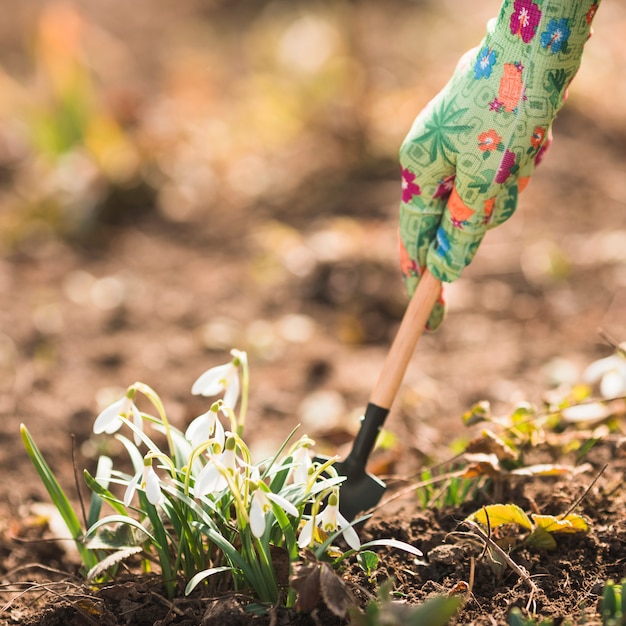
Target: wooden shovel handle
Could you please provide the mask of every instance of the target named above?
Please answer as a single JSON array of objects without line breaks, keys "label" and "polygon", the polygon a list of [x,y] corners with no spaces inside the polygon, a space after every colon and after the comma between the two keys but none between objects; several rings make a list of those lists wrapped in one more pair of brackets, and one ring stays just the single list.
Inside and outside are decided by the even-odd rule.
[{"label": "wooden shovel handle", "polygon": [[390,409],[401,383],[418,341],[422,334],[431,311],[440,294],[441,288],[441,282],[426,269],[421,277],[417,288],[408,305],[399,328],[388,353],[377,382],[370,396],[370,402],[380,407]]}]

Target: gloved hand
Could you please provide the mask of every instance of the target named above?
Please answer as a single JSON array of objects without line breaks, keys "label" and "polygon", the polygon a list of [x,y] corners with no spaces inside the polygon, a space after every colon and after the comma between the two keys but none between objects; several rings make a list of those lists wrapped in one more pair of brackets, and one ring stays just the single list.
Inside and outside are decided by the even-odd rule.
[{"label": "gloved hand", "polygon": [[[411,296],[425,267],[440,281],[453,282],[471,261],[486,231],[506,221],[515,211],[519,194],[525,187],[550,140],[552,123],[566,96],[566,89],[579,67],[584,44],[591,34],[591,22],[600,1],[591,0],[504,0],[498,19],[489,23],[486,37],[478,48],[464,55],[449,82],[416,119],[400,150],[402,173],[402,198],[400,210],[400,241],[402,270]],[[444,320],[445,304],[441,297],[431,313],[427,327],[433,330]]]}]

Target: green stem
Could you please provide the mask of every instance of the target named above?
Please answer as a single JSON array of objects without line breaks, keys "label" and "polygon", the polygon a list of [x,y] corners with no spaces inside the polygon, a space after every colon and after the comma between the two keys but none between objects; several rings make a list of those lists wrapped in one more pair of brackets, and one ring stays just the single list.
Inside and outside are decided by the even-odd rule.
[{"label": "green stem", "polygon": [[144,493],[139,492],[139,497],[141,505],[141,509],[146,513],[151,523],[156,540],[153,544],[157,552],[162,574],[162,579],[166,587],[169,599],[174,597],[176,588],[176,569],[172,567],[169,551],[170,542],[167,531],[164,527],[156,507],[150,503]]},{"label": "green stem", "polygon": [[164,427],[166,437],[171,458],[175,458],[176,451],[171,431],[171,427],[165,411],[164,406],[159,396],[152,388],[145,384],[140,382],[135,382],[132,387],[146,396],[155,407]]},{"label": "green stem", "polygon": [[208,439],[208,441],[200,445],[193,449],[189,457],[186,471],[184,475],[184,495],[187,496],[189,495],[190,482],[192,473],[192,468],[195,461],[198,456],[206,450],[214,445],[214,441]]},{"label": "green stem", "polygon": [[245,531],[240,533],[242,544],[242,550],[244,557],[249,569],[247,571],[248,582],[255,590],[261,602],[271,602],[275,600],[268,585],[269,582],[266,577],[261,566],[260,560],[255,549],[254,544],[251,540],[251,534]]},{"label": "green stem", "polygon": [[247,353],[238,351],[237,356],[241,368],[242,386],[241,402],[240,407],[239,418],[237,428],[237,435],[242,438],[245,425],[248,405],[249,385],[249,367]]},{"label": "green stem", "polygon": [[278,597],[279,589],[274,568],[269,551],[269,545],[264,545],[260,539],[255,538],[259,560],[262,570],[262,576],[268,588],[269,596],[266,601],[275,602]]}]

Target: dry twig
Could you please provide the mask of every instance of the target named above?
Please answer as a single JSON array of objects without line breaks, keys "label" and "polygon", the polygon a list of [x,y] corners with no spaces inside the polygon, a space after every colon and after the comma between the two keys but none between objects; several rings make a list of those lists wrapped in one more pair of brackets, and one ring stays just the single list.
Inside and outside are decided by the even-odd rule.
[{"label": "dry twig", "polygon": [[533,593],[538,593],[539,589],[530,577],[529,573],[521,566],[516,563],[493,539],[483,532],[479,525],[472,521],[467,519],[463,522],[471,528],[472,532],[477,535],[480,539],[502,558],[506,564],[526,582],[531,589]]}]

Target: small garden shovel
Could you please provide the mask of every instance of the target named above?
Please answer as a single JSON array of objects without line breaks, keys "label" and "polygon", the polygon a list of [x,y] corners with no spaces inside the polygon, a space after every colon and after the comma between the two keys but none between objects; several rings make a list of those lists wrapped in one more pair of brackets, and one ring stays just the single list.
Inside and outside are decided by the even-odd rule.
[{"label": "small garden shovel", "polygon": [[366,464],[401,383],[418,341],[424,329],[430,313],[440,293],[441,283],[426,270],[420,280],[417,288],[406,310],[399,328],[388,353],[378,380],[371,394],[351,451],[345,460],[334,464],[338,474],[346,477],[340,488],[339,507],[342,514],[351,522],[359,513],[368,510],[378,504],[386,488],[385,482],[366,472]]}]

